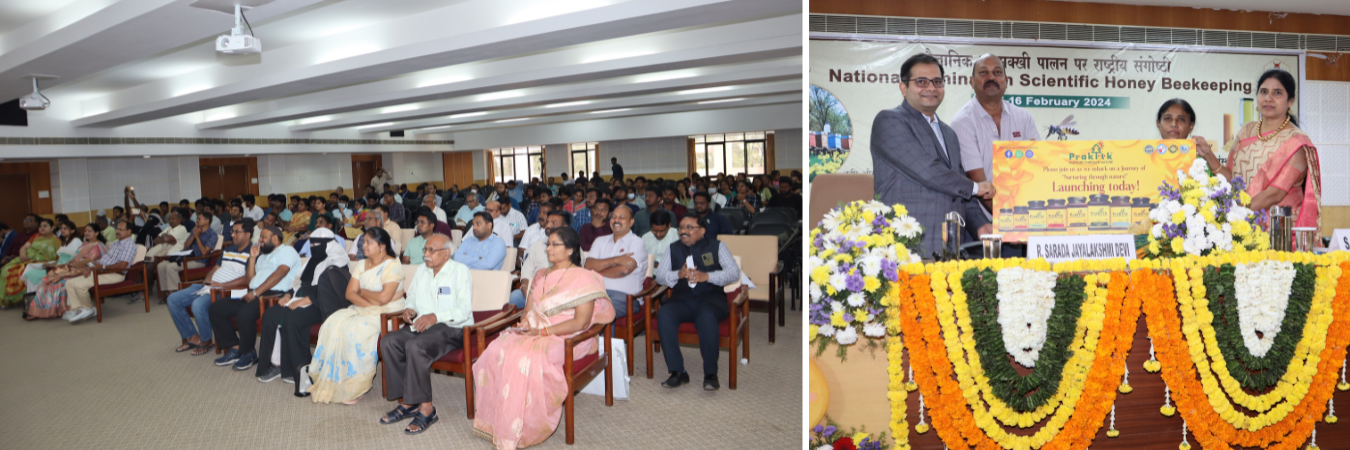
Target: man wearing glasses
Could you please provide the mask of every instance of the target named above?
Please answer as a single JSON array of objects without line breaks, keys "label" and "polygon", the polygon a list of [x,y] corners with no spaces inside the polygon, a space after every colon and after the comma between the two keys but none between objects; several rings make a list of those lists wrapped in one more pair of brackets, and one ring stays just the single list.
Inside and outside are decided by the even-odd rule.
[{"label": "man wearing glasses", "polygon": [[675,338],[682,323],[693,323],[697,331],[704,374],[703,386],[705,390],[716,390],[720,387],[717,377],[719,353],[719,323],[728,317],[730,310],[723,287],[739,281],[741,274],[732,254],[725,244],[706,235],[706,220],[692,213],[681,218],[678,226],[679,240],[672,243],[654,272],[654,277],[657,282],[672,289],[670,297],[663,301],[656,319],[659,334],[666,337],[661,340],[662,350],[670,376],[661,386],[676,388],[691,381],[685,370],[679,342]]},{"label": "man wearing glasses", "polygon": [[[935,58],[922,52],[911,57],[902,64],[900,89],[905,101],[896,108],[881,111],[872,123],[871,150],[874,167],[874,190],[885,204],[904,204],[912,216],[928,230],[939,230],[947,212],[956,212],[963,216],[967,231],[972,237],[992,232],[991,222],[984,214],[978,199],[993,199],[995,189],[989,181],[972,182],[962,164],[961,146],[954,130],[935,115],[944,97],[944,70]],[[941,250],[941,233],[924,233],[921,254],[925,257]]]}]

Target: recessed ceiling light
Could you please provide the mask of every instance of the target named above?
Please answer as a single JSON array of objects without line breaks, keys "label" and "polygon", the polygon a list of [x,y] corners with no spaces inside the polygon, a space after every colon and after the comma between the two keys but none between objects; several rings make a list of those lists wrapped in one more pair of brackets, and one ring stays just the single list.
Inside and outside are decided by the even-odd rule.
[{"label": "recessed ceiling light", "polygon": [[569,102],[563,103],[551,104],[544,106],[547,108],[553,108],[560,107],[573,106],[584,105],[592,103],[591,101],[577,101],[573,102]]},{"label": "recessed ceiling light", "polygon": [[385,108],[381,110],[381,113],[384,114],[408,111],[415,110],[419,107],[415,105],[399,105],[396,106]]},{"label": "recessed ceiling light", "polygon": [[745,98],[734,98],[730,99],[726,99],[706,101],[698,102],[698,104],[709,104],[718,103],[733,102],[745,100]]},{"label": "recessed ceiling light", "polygon": [[696,75],[689,73],[664,73],[660,74],[655,74],[638,77],[633,83],[644,83],[686,78],[694,77]]},{"label": "recessed ceiling light", "polygon": [[204,85],[198,85],[187,88],[178,90],[173,93],[173,97],[177,97],[182,96],[189,94],[206,90],[210,88],[210,86]]},{"label": "recessed ceiling light", "polygon": [[584,64],[613,60],[636,57],[654,54],[655,52],[648,51],[646,52],[638,52],[619,54],[614,54],[604,55],[585,59],[580,63]]},{"label": "recessed ceiling light", "polygon": [[298,123],[302,125],[325,122],[332,120],[331,117],[324,116],[322,117],[316,117],[301,119]]},{"label": "recessed ceiling light", "polygon": [[392,122],[388,122],[384,123],[381,123],[362,126],[358,127],[358,129],[374,128],[392,125]]},{"label": "recessed ceiling light", "polygon": [[590,113],[594,114],[610,113],[617,112],[628,111],[632,108],[623,108],[619,109],[614,109],[608,110],[594,111]]},{"label": "recessed ceiling light", "polygon": [[479,96],[477,101],[487,101],[510,98],[522,97],[524,94],[520,92],[499,92],[495,93],[484,94]]},{"label": "recessed ceiling light", "polygon": [[424,128],[420,129],[423,131],[430,130],[444,129],[451,128],[451,126],[438,126],[434,127]]},{"label": "recessed ceiling light", "polygon": [[381,50],[372,44],[344,46],[336,50],[323,54],[315,63],[320,64],[361,55],[375,52]]},{"label": "recessed ceiling light", "polygon": [[471,113],[465,113],[453,115],[449,117],[453,119],[456,118],[472,117],[486,115],[488,112],[473,112]]},{"label": "recessed ceiling light", "polygon": [[144,154],[143,159],[149,159],[152,158],[148,155],[145,155]]},{"label": "recessed ceiling light", "polygon": [[729,86],[721,86],[723,87],[718,87],[695,89],[691,90],[679,91],[678,94],[682,95],[697,94],[702,93],[717,92],[730,90],[733,88]]},{"label": "recessed ceiling light", "polygon": [[508,119],[495,121],[495,123],[502,123],[513,122],[529,120],[529,118],[517,118],[513,119]]}]

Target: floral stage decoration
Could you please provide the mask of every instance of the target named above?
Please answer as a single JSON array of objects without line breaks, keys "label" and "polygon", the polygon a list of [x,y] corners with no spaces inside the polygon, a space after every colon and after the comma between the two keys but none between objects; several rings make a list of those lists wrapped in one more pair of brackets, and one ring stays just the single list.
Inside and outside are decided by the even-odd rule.
[{"label": "floral stage decoration", "polygon": [[885,444],[886,436],[884,432],[876,436],[869,435],[865,430],[852,429],[848,431],[843,431],[832,421],[826,416],[824,425],[817,425],[810,430],[808,450],[886,450],[890,448]]},{"label": "floral stage decoration", "polygon": [[[1343,372],[1350,335],[1350,278],[1340,275],[1350,268],[1350,252],[1322,255],[1266,251],[1230,252],[1145,260],[1074,261],[1051,265],[1043,260],[1004,259],[903,265],[882,302],[887,318],[892,433],[899,448],[908,447],[904,399],[908,391],[917,390],[921,404],[916,434],[932,429],[949,448],[1064,449],[1087,448],[1105,425],[1107,439],[1121,435],[1115,428],[1115,399],[1132,391],[1124,362],[1134,341],[1139,314],[1146,314],[1147,332],[1153,343],[1145,370],[1160,373],[1167,389],[1160,414],[1182,419],[1181,450],[1191,449],[1190,436],[1204,449],[1241,447],[1293,449],[1316,441],[1315,424],[1336,422],[1331,396],[1336,389],[1350,389]],[[1009,434],[1004,426],[1030,429],[1031,435]],[[1024,376],[1014,369],[1014,362],[1031,370]],[[902,365],[908,354],[909,372]]]},{"label": "floral stage decoration", "polygon": [[858,342],[860,336],[879,339],[886,336],[885,308],[880,302],[895,281],[900,265],[919,261],[919,257],[911,250],[921,244],[923,229],[902,205],[889,206],[877,201],[859,201],[832,209],[810,234],[809,268],[810,272],[809,341],[816,344],[816,354],[820,355],[831,342],[838,344],[837,356],[845,358],[848,346]]},{"label": "floral stage decoration", "polygon": [[1255,212],[1250,209],[1251,197],[1244,191],[1246,182],[1237,176],[1231,183],[1221,174],[1210,175],[1205,160],[1197,158],[1187,172],[1178,171],[1178,187],[1165,182],[1159,189],[1161,197],[1157,206],[1150,211],[1149,216],[1154,223],[1148,236],[1148,243],[1141,255],[1148,257],[1200,256],[1213,253],[1240,252],[1269,249],[1269,235],[1257,225],[1263,218],[1264,211]]}]

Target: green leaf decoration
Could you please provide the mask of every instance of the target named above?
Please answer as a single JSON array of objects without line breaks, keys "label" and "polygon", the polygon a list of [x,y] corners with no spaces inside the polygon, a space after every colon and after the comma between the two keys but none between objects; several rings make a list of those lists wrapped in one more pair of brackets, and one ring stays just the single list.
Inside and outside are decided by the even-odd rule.
[{"label": "green leaf decoration", "polygon": [[1054,287],[1055,305],[1048,320],[1046,341],[1030,374],[1023,376],[1017,373],[1005,349],[998,317],[997,281],[995,272],[989,269],[981,271],[970,269],[963,274],[962,285],[967,294],[976,349],[981,359],[981,363],[995,396],[1018,412],[1030,412],[1045,404],[1055,395],[1062,379],[1064,366],[1074,353],[1070,348],[1075,333],[1084,295],[1085,282],[1080,275],[1061,276]]},{"label": "green leaf decoration", "polygon": [[1286,372],[1294,354],[1297,344],[1302,338],[1314,291],[1316,276],[1314,266],[1307,264],[1294,264],[1295,276],[1291,286],[1291,292],[1279,333],[1264,357],[1257,357],[1248,350],[1242,338],[1234,284],[1235,280],[1235,267],[1231,264],[1225,264],[1216,268],[1207,268],[1204,272],[1204,281],[1208,298],[1208,308],[1214,317],[1212,321],[1218,346],[1232,377],[1240,382],[1243,388],[1259,392],[1267,390],[1275,386]]}]

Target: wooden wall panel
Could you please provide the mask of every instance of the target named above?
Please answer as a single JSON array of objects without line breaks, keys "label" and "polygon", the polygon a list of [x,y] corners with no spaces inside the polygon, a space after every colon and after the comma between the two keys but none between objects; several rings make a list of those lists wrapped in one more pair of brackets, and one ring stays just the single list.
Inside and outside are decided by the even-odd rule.
[{"label": "wooden wall panel", "polygon": [[[0,163],[0,173],[9,174],[27,174],[29,180],[30,204],[33,208],[32,214],[53,214],[53,207],[51,195],[51,178],[49,162],[38,161],[40,162]],[[48,191],[48,198],[39,198],[39,191]]]},{"label": "wooden wall panel", "polygon": [[[1341,53],[1309,52],[1309,56],[1306,60],[1306,79],[1310,80],[1350,82],[1350,57],[1350,53]],[[1310,56],[1313,54],[1320,54],[1327,55],[1333,58],[1339,58],[1334,65],[1330,64],[1325,60],[1320,59]],[[1350,21],[1349,17],[1346,21]]]},{"label": "wooden wall panel", "polygon": [[209,158],[204,157],[199,159],[199,164],[203,166],[218,165],[245,165],[248,167],[249,187],[249,192],[255,196],[260,195],[258,183],[254,182],[258,177],[257,157],[231,157]]},{"label": "wooden wall panel", "polygon": [[473,165],[472,152],[446,152],[442,154],[443,160],[443,186],[449,186],[457,184],[462,188],[474,183]]}]

